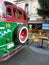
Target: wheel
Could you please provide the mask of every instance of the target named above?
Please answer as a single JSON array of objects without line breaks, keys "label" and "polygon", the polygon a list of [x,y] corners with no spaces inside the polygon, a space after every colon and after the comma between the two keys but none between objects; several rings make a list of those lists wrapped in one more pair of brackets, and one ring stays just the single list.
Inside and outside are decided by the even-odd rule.
[{"label": "wheel", "polygon": [[17,42],[21,44],[23,44],[27,43],[28,35],[28,30],[26,26],[21,26],[17,28],[14,30],[13,36],[13,40],[16,45],[16,41]]}]

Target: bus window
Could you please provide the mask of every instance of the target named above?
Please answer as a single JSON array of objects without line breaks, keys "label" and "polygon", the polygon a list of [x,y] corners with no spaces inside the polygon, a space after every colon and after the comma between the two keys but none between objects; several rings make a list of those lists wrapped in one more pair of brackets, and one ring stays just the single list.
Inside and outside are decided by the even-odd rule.
[{"label": "bus window", "polygon": [[22,16],[22,12],[18,10],[18,17],[21,18]]},{"label": "bus window", "polygon": [[22,13],[18,10],[17,11],[15,7],[13,10],[14,14],[14,17],[17,18],[21,18],[22,17]]},{"label": "bus window", "polygon": [[12,16],[12,12],[11,8],[7,8],[7,15]]},{"label": "bus window", "polygon": [[13,9],[14,17],[17,18],[18,18],[17,12],[15,8]]}]

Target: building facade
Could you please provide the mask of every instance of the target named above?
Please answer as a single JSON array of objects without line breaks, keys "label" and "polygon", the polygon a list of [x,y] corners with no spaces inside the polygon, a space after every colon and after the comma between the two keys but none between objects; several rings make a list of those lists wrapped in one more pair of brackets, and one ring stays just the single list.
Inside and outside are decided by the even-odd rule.
[{"label": "building facade", "polygon": [[[40,5],[38,1],[39,0],[24,0],[26,1],[23,0],[21,1],[16,2],[16,5],[22,8],[26,11],[27,14],[31,21],[32,20],[43,20],[43,17],[38,15],[38,9],[40,9]],[[47,19],[47,18],[46,17],[46,19]]]},{"label": "building facade", "polygon": [[32,21],[33,18],[33,21],[36,17],[40,17],[38,14],[38,13],[37,9],[41,7],[40,6],[38,2],[38,0],[27,0],[29,1],[25,0],[27,1],[20,1],[16,3],[16,5],[24,9]]}]

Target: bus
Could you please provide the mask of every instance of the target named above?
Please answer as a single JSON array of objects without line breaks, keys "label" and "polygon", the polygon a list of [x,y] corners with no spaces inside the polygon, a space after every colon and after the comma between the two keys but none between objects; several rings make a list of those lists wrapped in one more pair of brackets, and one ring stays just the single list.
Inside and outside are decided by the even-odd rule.
[{"label": "bus", "polygon": [[3,1],[0,5],[0,61],[4,61],[8,59],[9,58],[22,49],[28,44],[28,18],[24,10],[12,3],[7,1]]}]

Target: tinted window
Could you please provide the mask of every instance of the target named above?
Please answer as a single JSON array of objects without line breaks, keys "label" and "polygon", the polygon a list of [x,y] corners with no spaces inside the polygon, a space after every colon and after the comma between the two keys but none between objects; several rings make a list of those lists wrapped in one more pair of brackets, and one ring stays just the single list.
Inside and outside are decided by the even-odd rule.
[{"label": "tinted window", "polygon": [[18,10],[19,16],[17,17],[21,18],[22,16],[22,12]]},{"label": "tinted window", "polygon": [[14,17],[17,18],[21,18],[22,16],[22,12],[18,10],[17,11],[15,7],[13,10],[14,14]]},{"label": "tinted window", "polygon": [[10,16],[12,15],[12,10],[9,8],[7,8],[7,15],[11,15]]}]

